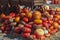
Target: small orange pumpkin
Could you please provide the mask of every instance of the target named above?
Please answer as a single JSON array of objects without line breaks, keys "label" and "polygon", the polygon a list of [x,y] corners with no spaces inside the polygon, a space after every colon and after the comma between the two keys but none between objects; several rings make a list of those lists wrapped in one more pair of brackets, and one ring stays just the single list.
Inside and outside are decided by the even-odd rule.
[{"label": "small orange pumpkin", "polygon": [[33,13],[33,17],[37,16],[41,16],[41,13],[38,11],[34,11]]},{"label": "small orange pumpkin", "polygon": [[32,18],[32,13],[29,13],[25,15],[29,18]]},{"label": "small orange pumpkin", "polygon": [[20,17],[19,16],[15,18],[15,21],[18,22],[20,21]]},{"label": "small orange pumpkin", "polygon": [[59,26],[60,25],[56,22],[53,23],[54,28],[58,28]]},{"label": "small orange pumpkin", "polygon": [[3,12],[1,15],[1,18],[5,18],[6,16]]}]

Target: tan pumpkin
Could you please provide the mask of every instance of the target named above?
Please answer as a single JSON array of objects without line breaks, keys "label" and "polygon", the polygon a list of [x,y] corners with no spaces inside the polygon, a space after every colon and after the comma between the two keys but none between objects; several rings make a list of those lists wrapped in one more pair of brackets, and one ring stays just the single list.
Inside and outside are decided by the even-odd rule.
[{"label": "tan pumpkin", "polygon": [[44,30],[42,29],[36,29],[35,31],[37,35],[41,35],[40,36],[44,35]]}]

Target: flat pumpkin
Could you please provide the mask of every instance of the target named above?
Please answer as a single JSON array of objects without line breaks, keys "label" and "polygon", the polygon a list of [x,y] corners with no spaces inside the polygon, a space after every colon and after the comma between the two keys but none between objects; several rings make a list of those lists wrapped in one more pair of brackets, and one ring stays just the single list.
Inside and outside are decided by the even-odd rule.
[{"label": "flat pumpkin", "polygon": [[34,20],[34,23],[37,24],[42,24],[42,20]]}]

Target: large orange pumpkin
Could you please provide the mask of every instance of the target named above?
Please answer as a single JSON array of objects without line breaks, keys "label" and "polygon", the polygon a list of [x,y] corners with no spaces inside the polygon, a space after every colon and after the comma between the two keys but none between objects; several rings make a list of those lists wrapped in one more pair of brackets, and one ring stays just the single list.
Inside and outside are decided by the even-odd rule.
[{"label": "large orange pumpkin", "polygon": [[34,20],[34,23],[37,24],[42,24],[42,20]]}]

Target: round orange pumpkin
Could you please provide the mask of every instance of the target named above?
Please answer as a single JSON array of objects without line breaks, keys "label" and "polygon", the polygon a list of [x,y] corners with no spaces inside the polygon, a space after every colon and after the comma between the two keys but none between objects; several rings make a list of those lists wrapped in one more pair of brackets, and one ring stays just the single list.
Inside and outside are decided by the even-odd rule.
[{"label": "round orange pumpkin", "polygon": [[58,7],[57,6],[56,11],[60,12],[60,8]]},{"label": "round orange pumpkin", "polygon": [[60,25],[56,22],[53,23],[54,28],[58,28],[59,26]]},{"label": "round orange pumpkin", "polygon": [[20,17],[19,16],[15,18],[15,21],[18,22],[20,21]]},{"label": "round orange pumpkin", "polygon": [[39,16],[35,16],[34,19],[38,20],[38,19],[42,18]]},{"label": "round orange pumpkin", "polygon": [[34,11],[33,13],[33,17],[37,16],[41,16],[41,13],[38,11]]},{"label": "round orange pumpkin", "polygon": [[32,13],[29,13],[25,15],[29,18],[32,18]]}]

